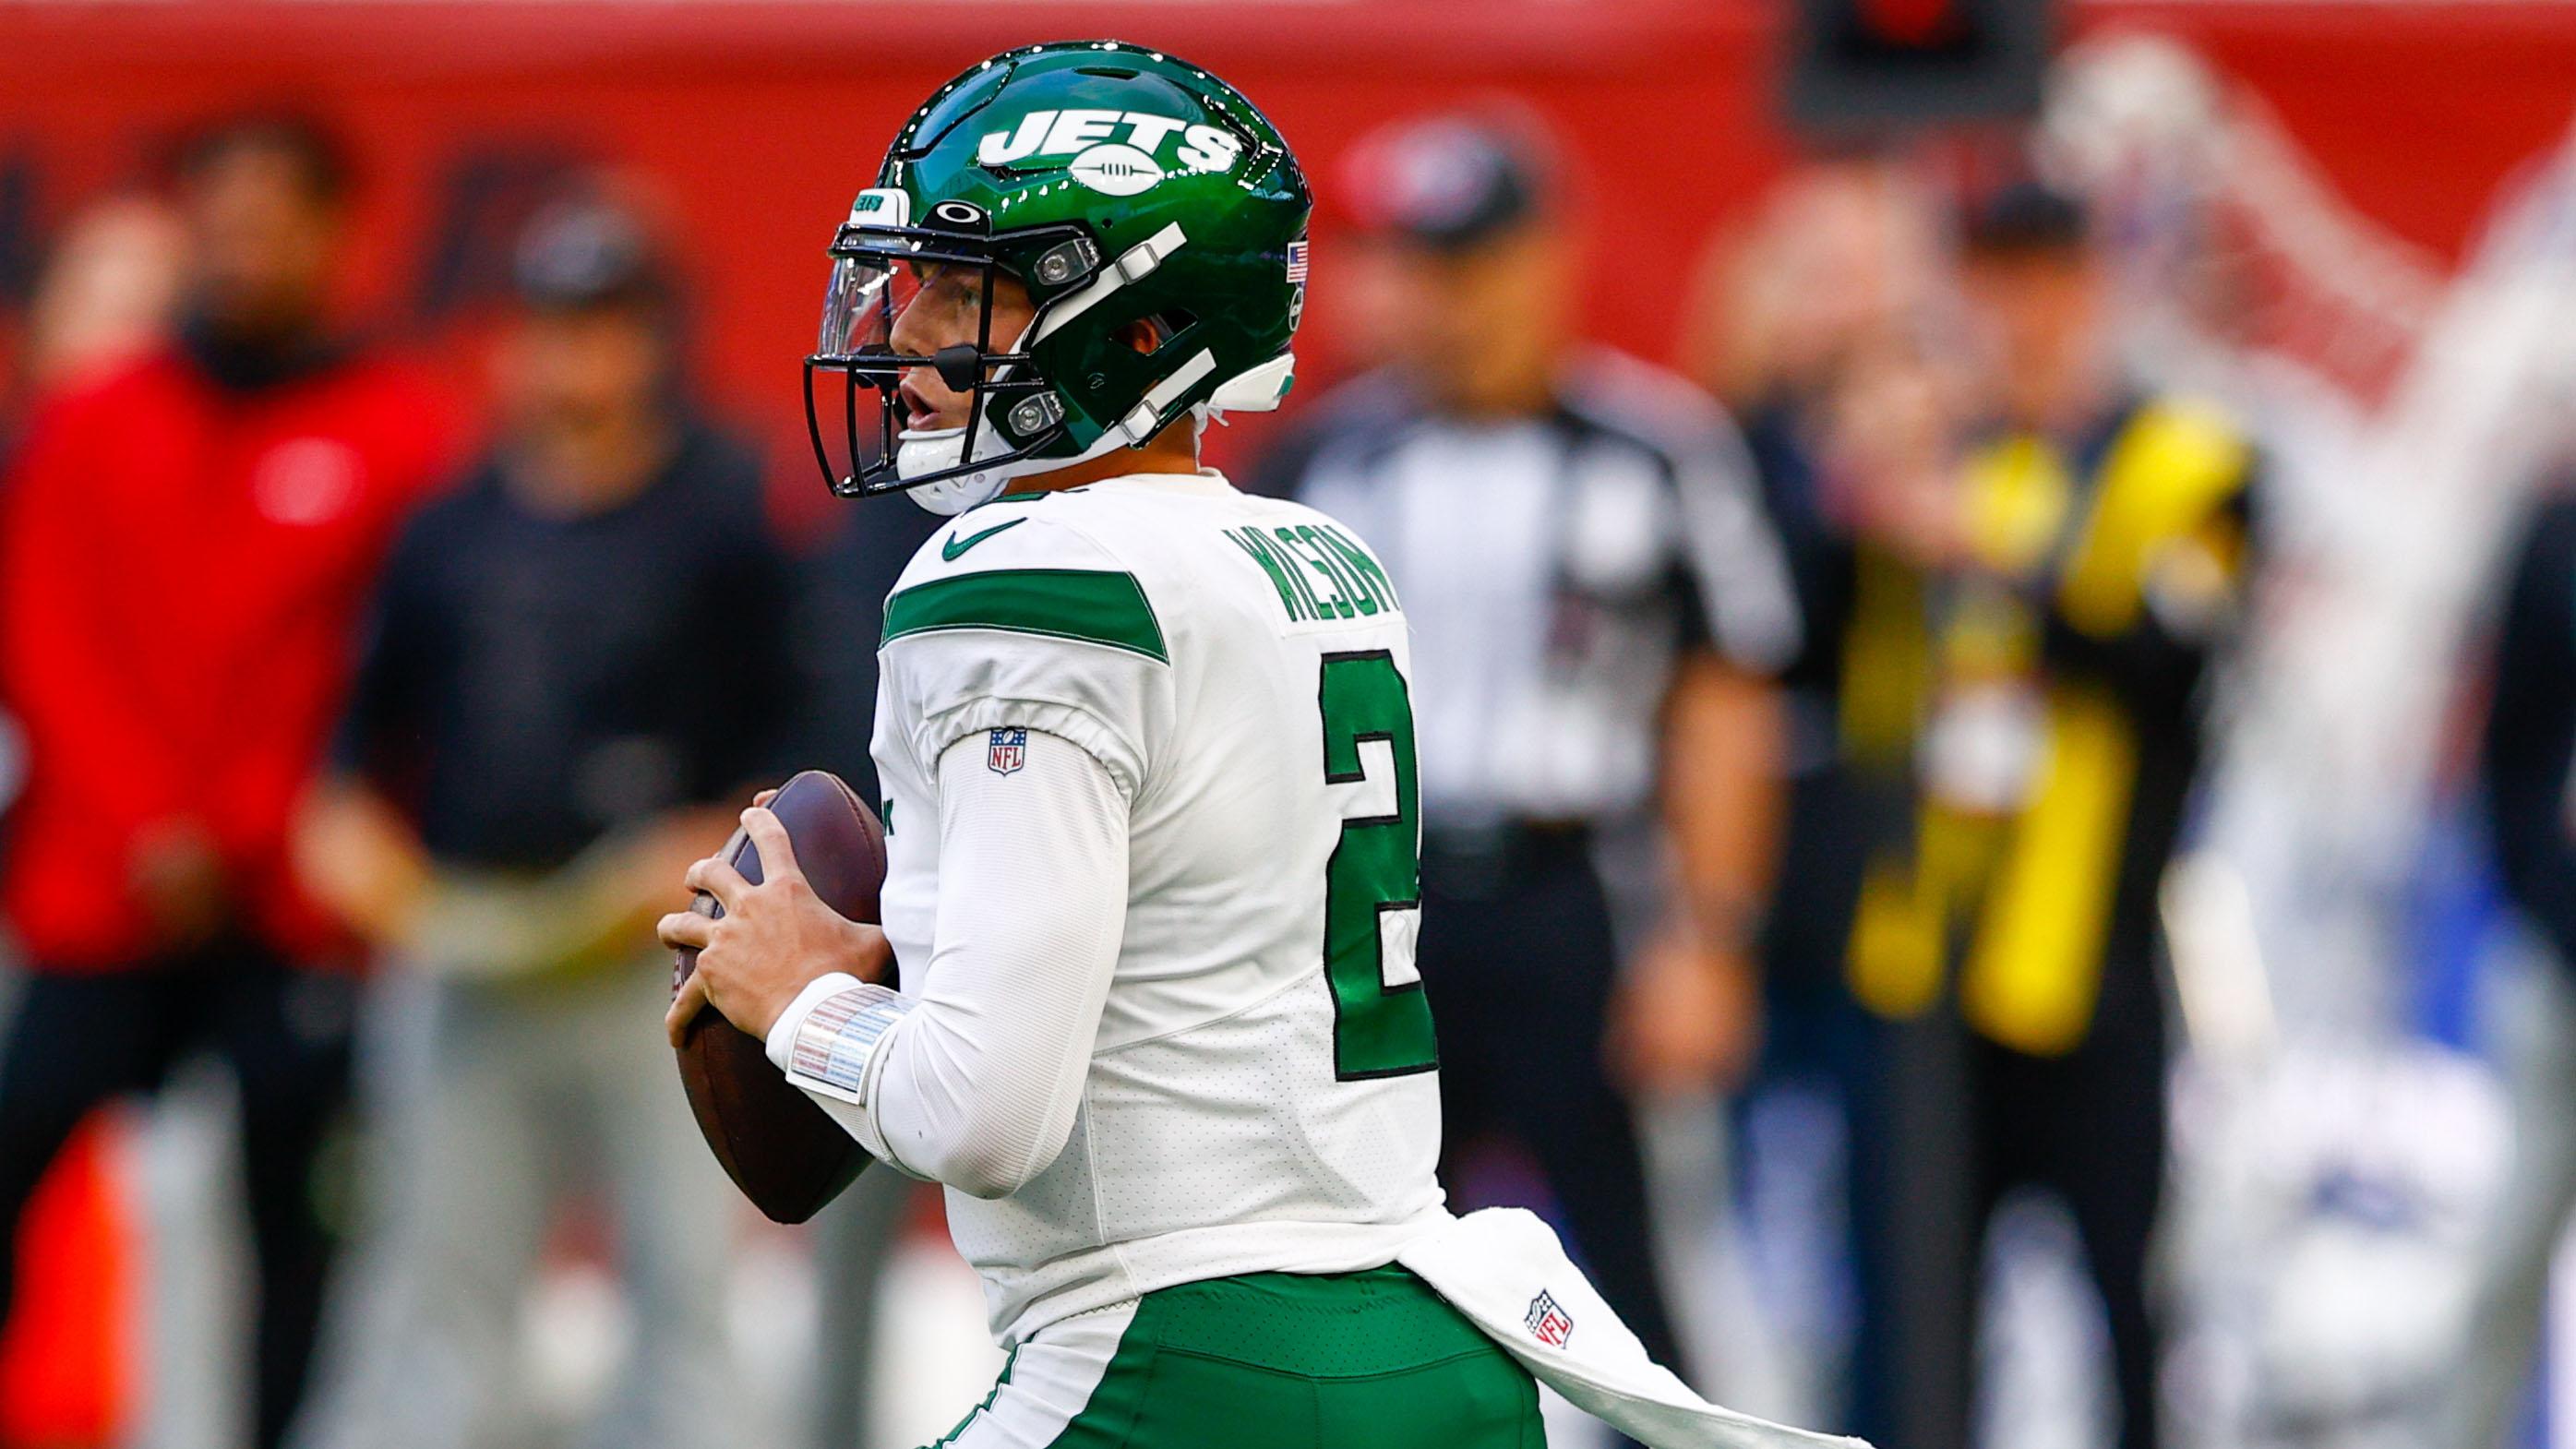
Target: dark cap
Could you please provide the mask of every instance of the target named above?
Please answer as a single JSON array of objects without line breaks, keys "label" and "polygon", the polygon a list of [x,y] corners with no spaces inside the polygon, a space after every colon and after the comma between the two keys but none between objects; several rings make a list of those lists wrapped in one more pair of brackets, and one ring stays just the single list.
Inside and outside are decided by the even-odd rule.
[{"label": "dark cap", "polygon": [[1969,251],[1992,253],[2070,252],[2082,249],[2091,237],[2087,209],[2079,197],[2036,181],[2024,180],[2002,186],[1977,203],[1967,215],[1964,242]]},{"label": "dark cap", "polygon": [[523,303],[538,310],[560,311],[624,305],[658,308],[670,300],[671,284],[641,222],[627,210],[599,200],[580,198],[555,202],[541,209],[521,231],[513,262],[513,285]]},{"label": "dark cap", "polygon": [[1348,156],[1344,196],[1357,221],[1366,231],[1397,236],[1443,250],[1467,249],[1533,216],[1542,208],[1553,170],[1546,143],[1533,123],[1515,125],[1506,120],[1453,114],[1399,121],[1364,138]]}]

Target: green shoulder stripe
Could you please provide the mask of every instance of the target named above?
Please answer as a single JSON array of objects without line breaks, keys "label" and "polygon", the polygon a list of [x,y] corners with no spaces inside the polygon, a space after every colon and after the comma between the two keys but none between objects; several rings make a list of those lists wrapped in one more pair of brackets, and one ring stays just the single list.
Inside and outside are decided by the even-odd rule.
[{"label": "green shoulder stripe", "polygon": [[929,582],[894,594],[886,605],[881,644],[909,634],[946,630],[989,629],[1071,639],[1124,649],[1168,664],[1166,642],[1148,599],[1132,574],[1112,571],[1031,569],[983,571]]}]

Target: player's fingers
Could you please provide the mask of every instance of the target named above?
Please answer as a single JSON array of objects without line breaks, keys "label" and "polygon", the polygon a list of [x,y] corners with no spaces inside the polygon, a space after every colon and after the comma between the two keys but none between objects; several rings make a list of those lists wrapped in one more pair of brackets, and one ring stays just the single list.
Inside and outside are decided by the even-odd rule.
[{"label": "player's fingers", "polygon": [[759,791],[755,794],[753,805],[766,808],[780,793],[778,789],[773,788]]},{"label": "player's fingers", "polygon": [[777,882],[792,878],[801,878],[801,870],[796,861],[791,840],[783,824],[773,812],[763,807],[756,806],[743,812],[741,819],[747,833],[759,852],[765,882]]},{"label": "player's fingers", "polygon": [[657,934],[663,945],[675,949],[703,949],[711,942],[715,919],[692,911],[666,913],[657,924]]},{"label": "player's fingers", "polygon": [[706,1006],[708,1001],[704,977],[694,973],[681,984],[666,1015],[666,1037],[674,1049],[682,1045],[689,1025]]},{"label": "player's fingers", "polygon": [[[730,913],[739,909],[741,897],[754,887],[729,862],[717,857],[708,857],[696,861],[685,874],[684,883],[692,889],[711,895]],[[764,850],[764,865],[768,856]],[[764,869],[764,877],[771,874]]]}]

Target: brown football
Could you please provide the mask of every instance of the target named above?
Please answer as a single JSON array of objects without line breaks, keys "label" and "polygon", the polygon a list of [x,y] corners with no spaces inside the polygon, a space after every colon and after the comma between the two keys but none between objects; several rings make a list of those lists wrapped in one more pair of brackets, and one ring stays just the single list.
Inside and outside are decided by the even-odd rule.
[{"label": "brown football", "polygon": [[[710,1007],[689,1023],[677,1052],[680,1075],[701,1132],[730,1178],[767,1217],[782,1223],[805,1222],[848,1186],[869,1159],[853,1138],[767,1059],[762,1041],[738,1029]],[[798,865],[820,899],[849,919],[875,923],[887,864],[880,820],[841,779],[827,771],[809,770],[789,778],[769,806],[787,830]],[[759,852],[739,829],[721,854],[753,884],[763,880]],[[695,949],[675,952],[673,991],[696,969]],[[699,892],[692,908],[711,917],[722,913],[714,898]]]}]

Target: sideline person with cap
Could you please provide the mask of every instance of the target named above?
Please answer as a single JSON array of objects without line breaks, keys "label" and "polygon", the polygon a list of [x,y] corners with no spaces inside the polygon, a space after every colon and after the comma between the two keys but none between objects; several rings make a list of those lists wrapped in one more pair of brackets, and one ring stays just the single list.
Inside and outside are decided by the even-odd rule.
[{"label": "sideline person with cap", "polygon": [[301,856],[323,895],[409,971],[402,980],[422,1002],[395,1091],[378,1289],[334,1442],[373,1449],[520,1442],[520,1305],[557,1209],[576,1188],[605,1187],[633,1331],[626,1375],[592,1441],[632,1449],[700,1449],[734,1440],[722,1327],[728,1189],[698,1142],[657,1030],[670,963],[649,932],[682,868],[732,828],[725,803],[786,772],[808,694],[784,622],[795,617],[796,574],[765,519],[761,466],[749,451],[698,420],[678,395],[679,321],[673,281],[630,210],[579,196],[540,211],[516,251],[517,310],[497,351],[500,442],[459,489],[414,520],[389,567],[340,750],[342,774],[307,815]]},{"label": "sideline person with cap", "polygon": [[[1366,241],[1344,275],[1373,372],[1342,387],[1268,463],[1267,483],[1341,518],[1374,542],[1405,589],[1418,647],[1423,916],[1419,969],[1440,995],[1446,1184],[1456,1201],[1481,1196],[1461,1173],[1489,1143],[1519,1148],[1541,1174],[1595,1283],[1660,1362],[1683,1362],[1652,1253],[1639,1142],[1621,1088],[1704,1090],[1739,1063],[1749,1025],[1747,948],[1764,904],[1776,806],[1777,707],[1767,677],[1795,652],[1798,626],[1782,559],[1734,431],[1713,402],[1674,376],[1573,338],[1577,265],[1545,140],[1514,116],[1446,116],[1400,124],[1361,143],[1346,194],[1362,199]],[[1669,880],[1603,868],[1623,844],[1670,858]]]}]

